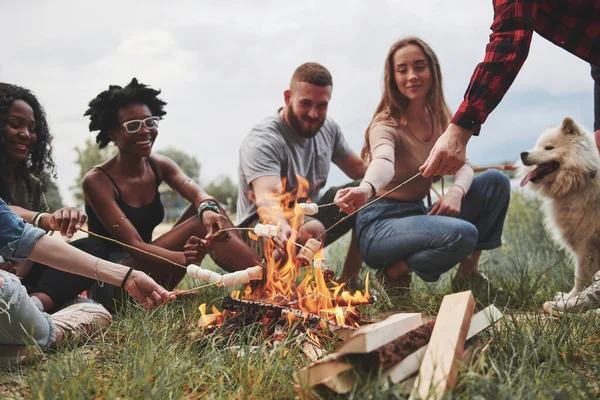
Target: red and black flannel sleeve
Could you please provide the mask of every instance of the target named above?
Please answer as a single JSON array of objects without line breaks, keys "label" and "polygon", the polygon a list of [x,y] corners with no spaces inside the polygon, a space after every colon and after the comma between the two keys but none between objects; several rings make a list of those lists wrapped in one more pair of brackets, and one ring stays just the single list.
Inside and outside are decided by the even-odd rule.
[{"label": "red and black flannel sleeve", "polygon": [[494,19],[491,29],[490,41],[486,48],[486,54],[483,62],[477,65],[465,94],[464,100],[453,117],[451,122],[471,131],[476,135],[478,135],[482,125],[490,114],[499,103],[515,79],[528,55],[532,37],[535,27],[535,21],[539,0],[494,0]]}]

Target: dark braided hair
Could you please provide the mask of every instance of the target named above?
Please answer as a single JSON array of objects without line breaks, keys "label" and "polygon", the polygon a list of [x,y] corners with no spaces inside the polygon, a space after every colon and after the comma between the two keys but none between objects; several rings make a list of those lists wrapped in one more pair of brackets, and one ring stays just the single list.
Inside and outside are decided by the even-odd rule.
[{"label": "dark braided hair", "polygon": [[115,85],[110,85],[108,90],[102,92],[94,99],[89,104],[89,109],[85,112],[84,116],[90,116],[90,121],[89,128],[90,132],[100,131],[95,138],[100,148],[106,147],[111,140],[109,136],[109,131],[118,127],[119,123],[118,118],[118,113],[121,108],[130,104],[145,104],[150,110],[153,116],[162,117],[167,113],[162,109],[167,103],[157,97],[161,92],[138,82],[134,77],[131,82],[126,86],[122,87]]},{"label": "dark braided hair", "polygon": [[[30,90],[19,86],[0,82],[0,171],[5,171],[7,160],[7,155],[4,151],[6,138],[6,128],[8,111],[14,102],[18,100],[24,101],[33,109],[36,126],[35,132],[37,136],[37,140],[28,155],[25,161],[18,164],[15,169],[15,178],[23,180],[26,184],[29,196],[32,192],[28,175],[32,175],[39,179],[42,184],[42,191],[46,190],[46,183],[47,173],[56,179],[55,166],[51,156],[52,150],[51,144],[53,137],[50,132],[46,117],[46,113],[36,97]],[[9,187],[0,173],[0,195],[5,201],[10,202],[12,195],[9,191]]]}]

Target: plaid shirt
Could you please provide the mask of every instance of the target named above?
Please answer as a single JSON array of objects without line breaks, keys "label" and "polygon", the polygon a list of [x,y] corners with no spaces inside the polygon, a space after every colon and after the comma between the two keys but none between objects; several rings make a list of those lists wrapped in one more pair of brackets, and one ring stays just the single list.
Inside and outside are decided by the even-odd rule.
[{"label": "plaid shirt", "polygon": [[465,98],[455,114],[451,122],[469,130],[478,135],[484,121],[499,103],[515,79],[527,56],[534,31],[548,40],[592,64],[600,65],[600,1],[594,0],[493,0],[495,17],[491,27],[492,32],[483,63],[478,64],[465,94]]}]

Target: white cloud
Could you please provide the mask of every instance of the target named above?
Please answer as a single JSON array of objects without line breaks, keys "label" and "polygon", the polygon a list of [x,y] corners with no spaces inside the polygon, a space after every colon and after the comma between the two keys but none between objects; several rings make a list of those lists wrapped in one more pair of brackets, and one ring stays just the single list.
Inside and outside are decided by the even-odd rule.
[{"label": "white cloud", "polygon": [[[36,92],[46,108],[56,137],[55,150],[62,194],[69,201],[68,190],[76,176],[74,147],[93,136],[87,129],[88,122],[83,116],[87,102],[111,84],[127,84],[134,75],[142,82],[162,90],[168,113],[161,126],[156,148],[176,146],[196,156],[202,164],[202,178],[205,183],[224,173],[236,178],[238,144],[251,127],[283,103],[283,93],[295,68],[305,61],[319,61],[330,69],[335,80],[330,115],[340,123],[352,147],[358,152],[363,142],[364,130],[379,99],[384,59],[389,47],[397,38],[416,34],[427,41],[437,53],[442,64],[447,99],[453,109],[459,105],[475,65],[482,60],[492,21],[492,0],[461,0],[461,5],[443,0],[349,1],[199,1],[106,1],[98,3],[58,0],[54,2],[4,2],[0,19],[0,35],[4,38],[0,71],[0,79],[25,86]],[[587,64],[536,36],[528,60],[507,96],[485,125],[480,138],[474,139],[469,147],[472,158],[486,161],[492,158],[509,159],[513,150],[506,143],[519,143],[529,136],[533,141],[540,129],[566,115],[579,116],[584,125],[590,126],[592,84]],[[332,184],[344,179],[334,172]]]}]

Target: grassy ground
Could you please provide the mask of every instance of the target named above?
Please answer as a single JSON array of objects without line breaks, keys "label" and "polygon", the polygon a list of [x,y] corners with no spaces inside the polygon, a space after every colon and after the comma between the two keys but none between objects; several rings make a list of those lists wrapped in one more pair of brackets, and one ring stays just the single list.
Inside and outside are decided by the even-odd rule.
[{"label": "grassy ground", "polygon": [[[293,339],[273,349],[269,338],[264,338],[258,326],[252,325],[226,335],[218,331],[203,335],[195,341],[189,335],[199,317],[198,306],[202,301],[220,306],[220,298],[228,292],[211,287],[199,295],[180,299],[172,304],[149,313],[132,305],[123,310],[109,330],[102,335],[76,348],[63,347],[56,353],[47,354],[44,361],[0,373],[0,397],[81,399],[96,398],[135,398],[178,399],[182,398],[249,399],[294,398],[292,372],[310,362]],[[484,254],[481,266],[493,280],[511,294],[502,328],[488,330],[481,335],[481,342],[491,344],[481,357],[462,366],[457,385],[448,398],[499,399],[565,399],[600,398],[600,386],[597,379],[600,372],[600,315],[570,315],[558,321],[547,319],[540,311],[540,305],[557,291],[570,289],[573,275],[563,254],[550,243],[543,229],[539,203],[516,194],[512,200],[505,228],[504,247]],[[449,274],[432,286],[414,280],[412,297],[408,299],[392,299],[392,307],[381,301],[371,308],[374,314],[397,310],[418,310],[435,315],[443,295],[449,292]],[[358,383],[348,398],[404,398],[407,394],[405,386],[395,385],[385,389],[377,374],[358,377]],[[348,240],[328,248],[326,258],[331,267],[341,266]],[[317,393],[318,398],[339,398],[329,393]],[[330,351],[335,343],[331,338],[326,343]],[[189,287],[197,283],[190,280],[183,283]]]}]

